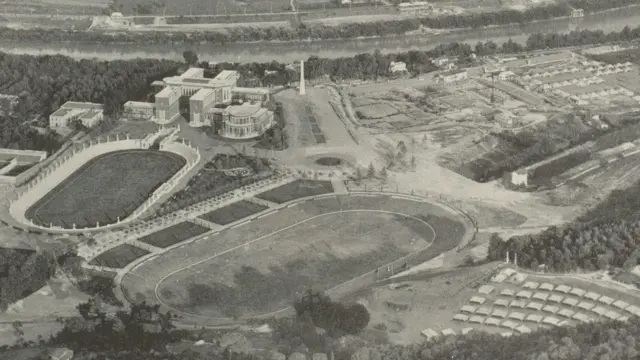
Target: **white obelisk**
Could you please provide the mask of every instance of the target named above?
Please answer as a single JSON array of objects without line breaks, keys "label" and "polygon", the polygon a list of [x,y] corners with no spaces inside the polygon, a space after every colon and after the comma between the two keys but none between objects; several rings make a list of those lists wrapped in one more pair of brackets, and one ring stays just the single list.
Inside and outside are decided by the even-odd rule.
[{"label": "white obelisk", "polygon": [[300,67],[300,77],[299,94],[301,95],[305,95],[306,93],[305,87],[304,70],[304,62],[302,59],[300,62],[301,66]]}]

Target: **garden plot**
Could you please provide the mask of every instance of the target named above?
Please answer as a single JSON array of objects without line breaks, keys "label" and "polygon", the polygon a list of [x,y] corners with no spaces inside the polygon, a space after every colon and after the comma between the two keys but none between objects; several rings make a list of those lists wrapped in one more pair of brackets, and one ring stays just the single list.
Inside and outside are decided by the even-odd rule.
[{"label": "garden plot", "polygon": [[400,113],[397,109],[391,105],[387,103],[377,103],[359,107],[355,110],[357,111],[359,117],[367,119],[379,119],[384,118],[388,116],[394,115]]}]

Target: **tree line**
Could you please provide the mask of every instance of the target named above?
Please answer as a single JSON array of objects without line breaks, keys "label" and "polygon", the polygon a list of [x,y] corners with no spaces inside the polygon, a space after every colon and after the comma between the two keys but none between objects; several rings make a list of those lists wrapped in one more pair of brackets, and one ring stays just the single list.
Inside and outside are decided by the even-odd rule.
[{"label": "tree line", "polygon": [[640,189],[640,181],[632,186],[622,190],[615,190],[605,200],[570,224],[560,227],[551,227],[540,233],[513,237],[505,241],[494,235],[490,241],[488,260],[504,260],[508,250],[512,257],[517,253],[518,265],[528,269],[567,272],[578,270],[592,271],[609,269],[613,267],[629,269],[639,264],[640,254],[637,250],[640,245]]},{"label": "tree line", "polygon": [[[378,37],[404,34],[424,28],[440,29],[477,28],[495,25],[520,24],[570,15],[571,7],[566,3],[534,7],[524,11],[510,10],[501,10],[496,12],[450,15],[438,17],[431,17],[352,23],[345,23],[334,26],[302,22],[293,27],[276,25],[268,27],[231,27],[222,32],[218,31],[182,32],[169,33],[163,32],[128,32],[110,33],[56,29],[24,29],[0,28],[0,37],[9,41],[24,42],[43,42],[50,43],[71,41],[75,42],[109,44],[191,44],[204,43],[223,44],[256,41],[289,41],[315,39],[349,39],[363,37]],[[582,3],[586,9],[603,10],[630,4],[637,4],[638,0],[618,0],[611,2],[597,2],[582,0],[575,0],[571,3],[575,7],[580,7]]]}]

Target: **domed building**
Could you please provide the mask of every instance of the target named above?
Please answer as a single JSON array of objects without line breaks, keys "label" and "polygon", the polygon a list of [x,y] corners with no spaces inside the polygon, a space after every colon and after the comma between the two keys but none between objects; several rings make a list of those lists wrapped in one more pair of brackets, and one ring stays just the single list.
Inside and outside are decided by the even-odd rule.
[{"label": "domed building", "polygon": [[274,117],[273,112],[263,107],[259,104],[253,104],[247,103],[247,104],[227,106],[222,115],[222,127],[219,134],[224,137],[232,139],[250,139],[260,136],[266,131],[272,127],[274,123]]}]

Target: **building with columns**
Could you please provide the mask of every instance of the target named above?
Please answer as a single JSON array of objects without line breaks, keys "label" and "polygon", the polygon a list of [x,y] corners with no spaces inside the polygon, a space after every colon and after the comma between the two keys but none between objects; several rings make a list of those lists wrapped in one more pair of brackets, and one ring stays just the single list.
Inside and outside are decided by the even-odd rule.
[{"label": "building with columns", "polygon": [[[273,112],[263,108],[263,104],[270,100],[270,91],[266,88],[252,88],[238,87],[239,74],[237,71],[223,70],[215,78],[204,78],[204,69],[198,68],[190,68],[180,75],[162,79],[166,87],[156,95],[155,116],[157,123],[167,123],[172,121],[179,115],[180,97],[189,97],[190,125],[195,127],[208,126],[213,126],[215,121],[221,122],[219,129],[221,135],[226,137],[242,139],[260,136],[265,131],[272,126],[273,118]],[[241,106],[229,106],[233,101],[247,103]]]}]

